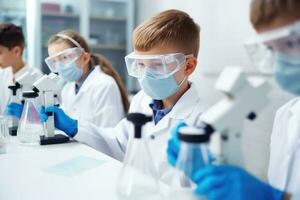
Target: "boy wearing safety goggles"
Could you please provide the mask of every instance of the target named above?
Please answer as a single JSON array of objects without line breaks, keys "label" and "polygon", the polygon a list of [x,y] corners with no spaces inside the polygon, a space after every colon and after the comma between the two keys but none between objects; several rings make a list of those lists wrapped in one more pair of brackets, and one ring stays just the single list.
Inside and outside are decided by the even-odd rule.
[{"label": "boy wearing safety goggles", "polygon": [[[195,170],[192,176],[193,181],[198,184],[196,191],[197,194],[204,195],[209,199],[238,200],[251,199],[266,199],[271,200],[294,199],[300,199],[300,125],[300,104],[299,97],[292,100],[278,110],[275,117],[272,136],[271,134],[270,157],[268,176],[269,184],[264,183],[242,169],[231,166],[217,166],[211,165]],[[264,56],[255,56],[255,62],[266,69],[266,64],[269,63],[276,81],[283,90],[300,97],[300,0],[252,0],[251,9],[251,21],[258,34],[253,46],[259,46],[264,48],[265,52]],[[174,148],[174,145],[169,145],[168,157],[171,164],[174,164],[178,149]],[[262,53],[261,47],[254,52],[252,47],[251,53]],[[180,126],[184,126],[184,124],[179,124],[176,130],[174,128],[174,135],[176,135]],[[175,140],[173,139],[168,143],[172,144]],[[257,60],[260,57],[264,59]]]},{"label": "boy wearing safety goggles", "polygon": [[[188,81],[188,77],[192,74],[196,67],[199,44],[199,27],[188,14],[177,10],[168,10],[153,17],[136,28],[133,35],[133,40],[134,52],[125,57],[126,64],[129,75],[137,78],[142,89],[133,99],[130,106],[129,112],[137,112],[154,116],[152,122],[146,124],[143,129],[143,137],[149,141],[150,149],[159,172],[160,180],[166,180],[170,171],[171,171],[166,158],[165,151],[171,128],[180,121],[184,120],[193,125],[203,110],[203,105],[199,98],[194,84]],[[75,140],[85,143],[100,151],[105,153],[121,161],[123,160],[127,146],[133,138],[134,128],[130,122],[124,119],[114,128],[101,128],[89,123],[79,120],[74,132],[66,134],[73,135]],[[74,120],[68,117],[69,123],[65,123],[66,126],[71,125]]]},{"label": "boy wearing safety goggles", "polygon": [[36,72],[40,74],[42,73],[36,68],[29,67],[23,59],[23,53],[25,46],[25,39],[21,27],[15,25],[10,23],[2,23],[0,26],[0,88],[1,92],[0,99],[0,115],[5,113],[6,114],[15,116],[20,117],[22,113],[23,107],[19,102],[14,102],[7,105],[9,103],[11,96],[11,92],[8,88],[8,86],[13,84],[16,79],[27,72]]}]

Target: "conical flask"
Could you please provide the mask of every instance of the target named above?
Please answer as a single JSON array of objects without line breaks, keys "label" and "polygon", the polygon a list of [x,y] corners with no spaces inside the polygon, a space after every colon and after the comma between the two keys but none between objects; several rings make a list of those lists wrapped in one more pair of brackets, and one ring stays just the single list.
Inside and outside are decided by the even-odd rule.
[{"label": "conical flask", "polygon": [[141,200],[139,199],[148,200],[154,200],[161,199],[157,177],[157,173],[147,142],[142,137],[141,131],[143,125],[152,120],[152,118],[138,113],[132,113],[127,116],[127,119],[133,123],[135,128],[134,138],[128,144],[125,156],[123,163],[123,167],[119,176],[117,187],[117,191],[119,199],[130,200]]},{"label": "conical flask", "polygon": [[32,91],[27,91],[22,93],[25,100],[25,102],[21,118],[19,124],[17,136],[20,142],[25,143],[38,143],[39,141],[40,135],[44,135],[44,131],[41,121],[40,123],[39,112],[39,108],[40,108],[37,103],[35,98],[39,95],[38,94]]},{"label": "conical flask", "polygon": [[197,185],[191,180],[192,175],[196,170],[201,168],[210,163],[212,159],[208,149],[209,135],[204,134],[202,130],[192,127],[183,127],[179,129],[180,149],[175,168],[173,168],[171,181],[169,190],[168,200],[178,200],[185,199],[196,200],[200,200],[207,199],[203,196],[196,196],[194,191]]}]

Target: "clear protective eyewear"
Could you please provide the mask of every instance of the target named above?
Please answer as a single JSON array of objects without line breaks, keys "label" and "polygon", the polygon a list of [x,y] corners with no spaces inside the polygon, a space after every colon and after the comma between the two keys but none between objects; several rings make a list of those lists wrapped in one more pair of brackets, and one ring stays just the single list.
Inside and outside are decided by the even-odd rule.
[{"label": "clear protective eyewear", "polygon": [[252,61],[262,72],[271,73],[275,55],[278,54],[282,54],[292,56],[300,56],[300,21],[297,21],[289,25],[279,28],[275,30],[263,33],[258,35],[254,38],[245,43],[245,47]]},{"label": "clear protective eyewear", "polygon": [[84,50],[78,42],[71,37],[63,33],[59,33],[55,35],[61,38],[67,40],[76,46],[77,47],[66,49],[60,52],[55,55],[46,58],[45,61],[47,65],[53,73],[54,72],[58,72],[58,66],[63,66],[68,64],[79,58],[84,51]]},{"label": "clear protective eyewear", "polygon": [[45,61],[47,65],[53,73],[54,72],[58,72],[58,67],[66,65],[76,60],[82,55],[83,51],[82,49],[78,47],[73,47],[75,48],[69,48],[62,51],[57,54],[54,55],[46,58]]},{"label": "clear protective eyewear", "polygon": [[162,55],[138,55],[133,52],[125,57],[126,66],[128,71],[129,75],[137,78],[141,78],[145,76],[146,72],[149,72],[154,76],[159,79],[162,79],[170,76],[179,71],[185,62],[187,58],[193,57],[193,55],[192,54],[188,55],[184,55],[183,53],[174,53]]}]

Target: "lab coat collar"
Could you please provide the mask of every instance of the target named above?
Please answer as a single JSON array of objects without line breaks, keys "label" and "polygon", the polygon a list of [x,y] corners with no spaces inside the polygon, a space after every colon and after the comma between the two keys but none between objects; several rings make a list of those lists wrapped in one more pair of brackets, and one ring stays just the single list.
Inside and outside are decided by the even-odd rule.
[{"label": "lab coat collar", "polygon": [[[79,96],[79,94],[83,93],[88,89],[91,84],[95,84],[94,83],[93,81],[89,81],[90,79],[94,79],[95,75],[96,77],[98,73],[102,73],[102,72],[99,66],[97,66],[99,65],[95,66],[92,72],[90,72],[90,73],[87,77],[85,81],[83,83],[78,93],[77,92],[77,96]],[[75,84],[76,84],[74,81],[74,95],[75,93]]]},{"label": "lab coat collar", "polygon": [[190,82],[190,87],[181,97],[174,106],[171,112],[169,113],[170,117],[175,119],[182,120],[188,117],[193,111],[196,105],[196,101],[197,103],[200,99],[196,88],[194,84]]},{"label": "lab coat collar", "polygon": [[153,129],[153,133],[161,133],[161,130],[169,128],[172,119],[180,120],[184,120],[188,118],[194,110],[197,103],[200,99],[194,84],[190,83],[190,87],[181,97],[174,106],[170,113],[169,113],[156,124]]},{"label": "lab coat collar", "polygon": [[14,79],[16,79],[25,73],[29,70],[29,67],[26,63],[25,66],[20,69],[19,71],[14,74]]},{"label": "lab coat collar", "polygon": [[[193,110],[196,105],[196,102],[200,100],[195,84],[194,85],[191,81],[190,83],[190,87],[180,98],[173,107],[171,111],[167,114],[169,117],[170,118],[178,119],[181,120],[186,118],[191,114]],[[148,105],[152,103],[154,101],[149,97],[142,91],[147,98],[144,98],[142,102],[140,103],[143,105]],[[152,115],[153,114],[151,109],[149,106],[145,106],[147,107],[144,107],[143,113]]]},{"label": "lab coat collar", "polygon": [[289,111],[290,115],[293,115],[300,112],[300,97],[298,98],[297,98],[291,103]]}]

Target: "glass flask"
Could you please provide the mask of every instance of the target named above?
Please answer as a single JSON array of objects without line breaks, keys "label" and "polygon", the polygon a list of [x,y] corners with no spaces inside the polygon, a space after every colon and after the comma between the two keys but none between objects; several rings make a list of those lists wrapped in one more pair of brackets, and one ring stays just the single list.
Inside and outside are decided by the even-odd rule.
[{"label": "glass flask", "polygon": [[122,169],[118,178],[117,191],[119,199],[126,200],[141,200],[139,199],[148,200],[154,200],[161,199],[159,188],[157,172],[148,146],[147,142],[143,139],[141,131],[143,125],[152,120],[152,117],[148,117],[142,114],[136,113],[132,113],[127,116],[127,119],[133,123],[135,128],[134,137],[130,141],[127,147]]},{"label": "glass flask", "polygon": [[195,171],[200,168],[203,167],[211,161],[211,157],[208,148],[209,136],[203,133],[202,129],[191,127],[183,127],[179,129],[178,135],[180,142],[180,149],[175,167],[172,173],[171,182],[168,194],[169,199],[175,200],[188,199],[195,200],[206,199],[202,196],[196,196],[194,191],[196,188],[196,184],[190,179]]},{"label": "glass flask", "polygon": [[0,154],[3,154],[7,152],[7,147],[9,140],[9,133],[8,124],[6,118],[4,116],[0,116]]},{"label": "glass flask", "polygon": [[21,118],[19,124],[17,136],[20,142],[25,143],[35,143],[39,142],[40,135],[44,135],[44,129],[39,117],[39,111],[40,107],[37,103],[36,99],[34,98],[38,97],[38,94],[32,91],[27,91],[22,93],[25,100],[25,102]]}]

